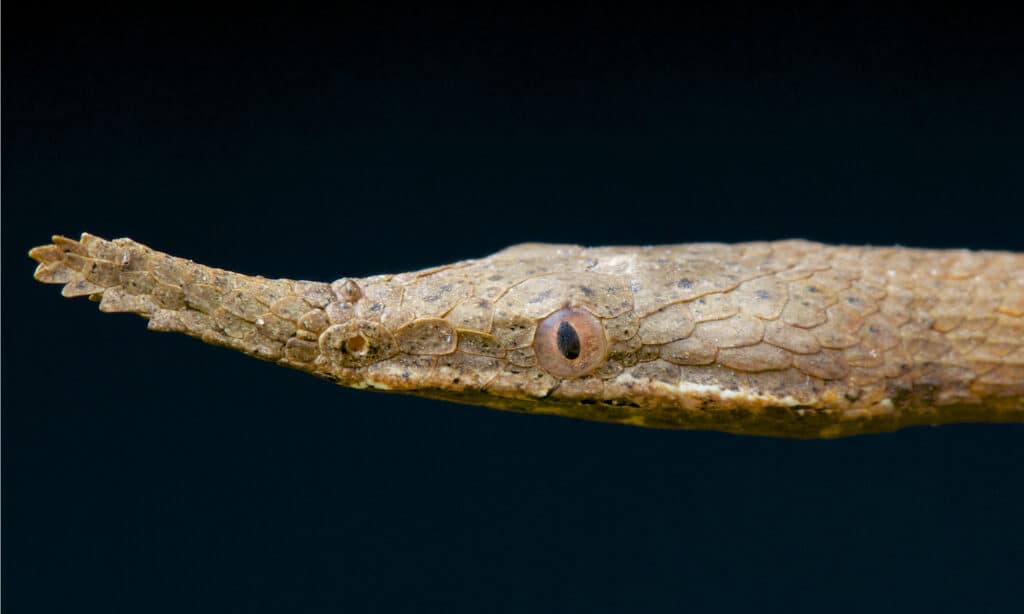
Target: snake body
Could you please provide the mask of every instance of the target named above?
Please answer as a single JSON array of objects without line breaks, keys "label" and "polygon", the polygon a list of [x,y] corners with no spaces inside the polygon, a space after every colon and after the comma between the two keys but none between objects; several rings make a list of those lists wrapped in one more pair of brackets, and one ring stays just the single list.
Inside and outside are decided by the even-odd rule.
[{"label": "snake body", "polygon": [[746,434],[815,438],[894,430],[908,425],[965,422],[1024,422],[1024,253],[834,246],[799,240],[748,243],[586,248],[572,245],[522,244],[486,257],[414,272],[321,282],[269,279],[212,268],[156,251],[129,239],[106,240],[84,233],[78,241],[58,236],[31,251],[38,281],[63,284],[63,296],[90,296],[106,312],[132,312],[146,317],[151,330],[180,332],[353,387],[399,392],[522,412],[550,414],[660,428],[708,429]]}]

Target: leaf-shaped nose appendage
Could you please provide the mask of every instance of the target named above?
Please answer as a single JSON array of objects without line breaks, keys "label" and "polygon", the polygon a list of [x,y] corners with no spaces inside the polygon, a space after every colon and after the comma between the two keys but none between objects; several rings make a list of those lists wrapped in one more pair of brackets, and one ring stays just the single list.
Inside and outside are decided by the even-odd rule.
[{"label": "leaf-shaped nose appendage", "polygon": [[377,362],[392,355],[396,347],[395,338],[383,327],[375,322],[353,320],[331,326],[320,335],[319,342],[322,354],[333,364],[344,367],[361,367]]},{"label": "leaf-shaped nose appendage", "polygon": [[541,322],[537,329],[534,341],[534,348],[539,366],[555,376],[567,378],[584,376],[600,366],[606,359],[608,345],[603,325],[600,320],[585,309],[579,308],[561,309],[550,315]]}]

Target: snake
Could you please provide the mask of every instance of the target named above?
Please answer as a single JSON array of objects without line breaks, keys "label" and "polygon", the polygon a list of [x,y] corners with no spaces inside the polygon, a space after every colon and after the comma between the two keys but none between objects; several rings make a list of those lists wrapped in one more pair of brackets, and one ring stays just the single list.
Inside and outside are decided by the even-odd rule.
[{"label": "snake", "polygon": [[147,319],[149,330],[181,333],[353,388],[408,394],[530,414],[546,414],[645,427],[721,431],[735,434],[813,439],[886,432],[916,425],[1024,422],[1024,254],[1007,251],[832,245],[797,239],[763,242],[593,247],[525,242],[485,257],[409,272],[323,282],[265,278],[214,268],[163,253],[126,238],[109,240],[85,233],[77,240],[60,236],[28,253],[38,264],[33,277],[43,283],[61,284],[64,297],[89,296],[103,312],[134,313]]}]

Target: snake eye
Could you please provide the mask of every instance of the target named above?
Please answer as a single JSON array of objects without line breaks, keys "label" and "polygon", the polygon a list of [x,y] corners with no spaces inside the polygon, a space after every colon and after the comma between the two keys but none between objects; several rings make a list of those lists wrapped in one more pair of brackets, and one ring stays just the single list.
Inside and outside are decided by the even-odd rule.
[{"label": "snake eye", "polygon": [[535,335],[534,348],[538,363],[544,369],[553,375],[561,377],[579,377],[591,372],[606,359],[607,342],[601,321],[583,308],[567,308],[553,313],[541,322]]}]

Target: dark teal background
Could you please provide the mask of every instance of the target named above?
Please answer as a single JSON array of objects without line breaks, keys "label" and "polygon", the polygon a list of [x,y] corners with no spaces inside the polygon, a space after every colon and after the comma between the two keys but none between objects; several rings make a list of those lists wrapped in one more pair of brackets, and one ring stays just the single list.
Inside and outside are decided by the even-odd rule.
[{"label": "dark teal background", "polygon": [[489,253],[519,241],[562,241],[596,245],[801,237],[830,242],[1024,250],[1024,58],[1016,19],[976,12],[904,15],[755,11],[736,3],[677,14],[616,15],[593,8],[526,15],[364,11],[300,18],[28,16],[6,11],[3,26],[3,599],[5,612],[296,612],[1009,611],[1019,608],[1024,564],[1024,426],[916,428],[888,435],[806,442],[647,430],[507,413],[345,389],[183,337],[148,333],[139,318],[98,314],[96,305],[33,282],[26,251],[56,233],[131,237],[160,250],[240,272],[319,280],[409,270]]}]

